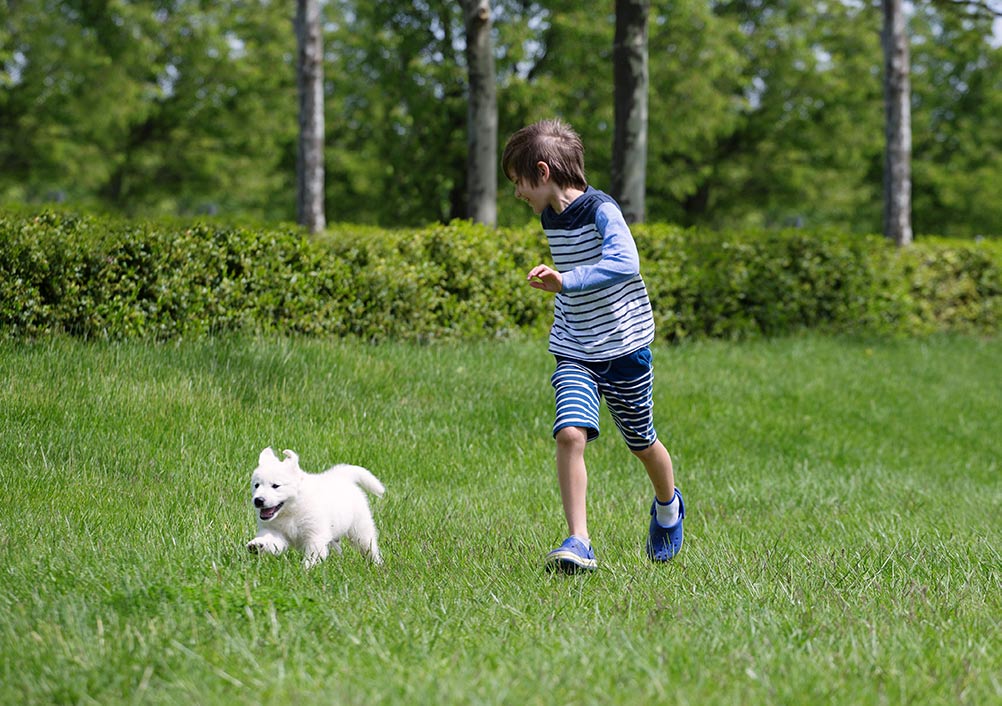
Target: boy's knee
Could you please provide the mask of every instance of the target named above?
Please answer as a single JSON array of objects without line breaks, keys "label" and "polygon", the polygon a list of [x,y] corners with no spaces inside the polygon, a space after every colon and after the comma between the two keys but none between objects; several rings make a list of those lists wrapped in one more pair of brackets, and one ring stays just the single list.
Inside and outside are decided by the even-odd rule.
[{"label": "boy's knee", "polygon": [[641,448],[630,447],[630,451],[636,456],[641,459],[645,458],[644,457],[652,455],[654,451],[654,444]]},{"label": "boy's knee", "polygon": [[588,436],[587,430],[581,427],[567,426],[558,430],[555,437],[558,446],[561,447],[571,449],[579,447],[582,448],[586,445]]},{"label": "boy's knee", "polygon": [[642,461],[659,457],[663,454],[666,456],[668,455],[667,451],[659,441],[655,439],[655,442],[648,446],[640,449],[634,448],[630,449],[633,454]]}]

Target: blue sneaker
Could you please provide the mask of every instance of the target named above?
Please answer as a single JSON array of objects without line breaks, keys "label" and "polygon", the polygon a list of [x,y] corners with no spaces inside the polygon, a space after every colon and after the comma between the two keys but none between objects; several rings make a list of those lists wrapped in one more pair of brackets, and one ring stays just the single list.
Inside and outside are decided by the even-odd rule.
[{"label": "blue sneaker", "polygon": [[647,546],[647,554],[652,561],[659,562],[666,562],[670,560],[681,550],[683,542],[683,520],[685,513],[681,492],[676,487],[675,494],[679,502],[679,517],[677,522],[669,527],[662,527],[656,520],[656,500],[652,504],[650,512],[651,516]]},{"label": "blue sneaker", "polygon": [[581,571],[593,571],[598,567],[594,552],[590,546],[586,546],[583,542],[575,537],[570,536],[558,548],[551,551],[546,556],[545,565],[548,571],[560,571],[564,573],[571,574]]}]

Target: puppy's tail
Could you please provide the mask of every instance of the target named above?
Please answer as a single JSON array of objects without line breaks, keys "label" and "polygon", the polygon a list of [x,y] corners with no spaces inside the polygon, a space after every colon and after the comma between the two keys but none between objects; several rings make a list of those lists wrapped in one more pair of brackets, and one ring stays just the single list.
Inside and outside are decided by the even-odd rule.
[{"label": "puppy's tail", "polygon": [[375,496],[380,497],[384,494],[385,488],[381,482],[368,470],[361,466],[344,466],[344,473],[355,483]]}]

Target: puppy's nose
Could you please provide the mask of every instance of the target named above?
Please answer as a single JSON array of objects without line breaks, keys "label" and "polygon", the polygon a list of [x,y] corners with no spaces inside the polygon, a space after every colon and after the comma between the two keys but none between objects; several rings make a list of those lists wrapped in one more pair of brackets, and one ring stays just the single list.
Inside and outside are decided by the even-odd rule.
[{"label": "puppy's nose", "polygon": [[262,507],[264,503],[263,499],[259,497],[256,497],[253,499],[253,503],[255,507],[260,508]]}]

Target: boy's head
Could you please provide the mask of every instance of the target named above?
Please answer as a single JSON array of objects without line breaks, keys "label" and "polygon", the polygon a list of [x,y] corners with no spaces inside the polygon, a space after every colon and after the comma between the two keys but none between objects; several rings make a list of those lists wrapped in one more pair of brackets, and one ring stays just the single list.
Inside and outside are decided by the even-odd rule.
[{"label": "boy's head", "polygon": [[582,141],[573,128],[559,120],[543,120],[522,128],[509,138],[502,154],[502,169],[510,181],[515,182],[521,179],[533,186],[538,186],[541,176],[538,162],[543,162],[548,166],[550,179],[557,187],[587,189],[584,168],[584,153]]}]

